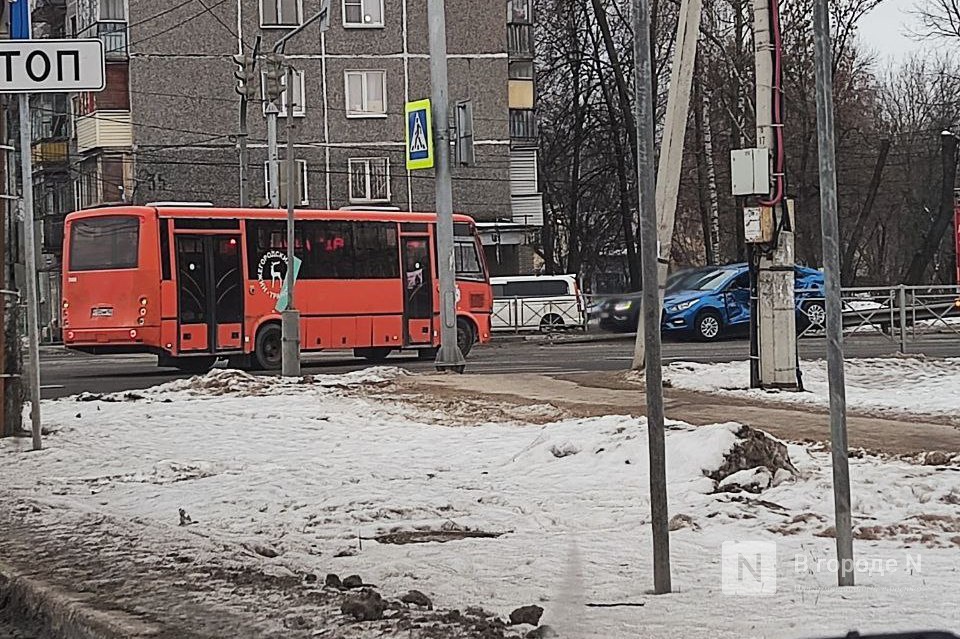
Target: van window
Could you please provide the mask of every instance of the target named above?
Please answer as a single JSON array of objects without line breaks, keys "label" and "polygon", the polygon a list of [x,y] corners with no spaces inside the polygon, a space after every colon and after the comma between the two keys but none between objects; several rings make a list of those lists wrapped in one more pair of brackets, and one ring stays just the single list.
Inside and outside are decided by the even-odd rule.
[{"label": "van window", "polygon": [[73,222],[71,232],[71,243],[69,265],[70,271],[112,270],[117,269],[135,269],[138,265],[139,233],[140,221],[138,217],[128,216],[110,216],[106,217],[84,219]]},{"label": "van window", "polygon": [[[494,297],[514,298],[512,297],[523,298],[556,297],[571,295],[569,291],[568,282],[564,280],[549,279],[536,281],[517,281],[495,286],[494,291]],[[497,292],[502,287],[502,295]]]}]

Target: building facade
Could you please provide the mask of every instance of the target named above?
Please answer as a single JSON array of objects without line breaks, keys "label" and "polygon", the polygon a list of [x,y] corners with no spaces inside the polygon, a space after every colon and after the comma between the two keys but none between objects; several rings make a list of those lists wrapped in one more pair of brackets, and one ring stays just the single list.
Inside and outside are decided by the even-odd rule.
[{"label": "building facade", "polygon": [[[321,0],[192,0],[160,4],[146,0],[38,0],[48,11],[34,20],[34,32],[103,40],[107,54],[107,90],[44,100],[40,113],[51,116],[34,126],[34,155],[43,171],[37,186],[42,192],[45,244],[52,270],[59,270],[63,215],[70,210],[112,202],[203,201],[236,206],[240,200],[238,140],[241,128],[235,54],[258,52],[258,76],[266,68],[264,57],[278,40],[319,11]],[[329,30],[322,34],[314,23],[285,43],[286,60],[296,69],[292,90],[283,89],[279,125],[282,159],[289,127],[297,163],[297,206],[315,208],[388,206],[411,211],[434,210],[433,171],[406,171],[404,149],[405,102],[431,97],[426,0],[332,0]],[[491,270],[498,275],[531,272],[534,252],[529,243],[542,223],[542,202],[538,186],[532,0],[498,0],[490,4],[468,0],[446,0],[450,106],[468,99],[473,106],[474,165],[453,167],[454,210],[473,216],[479,223]],[[260,77],[260,93],[247,103],[248,203],[264,207],[268,202],[267,135],[263,81]]]}]

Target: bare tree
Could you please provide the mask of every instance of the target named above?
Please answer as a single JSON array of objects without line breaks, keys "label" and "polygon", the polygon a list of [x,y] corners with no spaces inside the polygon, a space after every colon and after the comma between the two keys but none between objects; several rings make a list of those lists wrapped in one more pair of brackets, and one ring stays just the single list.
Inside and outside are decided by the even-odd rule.
[{"label": "bare tree", "polygon": [[914,35],[921,38],[960,38],[960,0],[918,0],[912,12],[917,18],[920,24],[919,28],[915,30]]}]

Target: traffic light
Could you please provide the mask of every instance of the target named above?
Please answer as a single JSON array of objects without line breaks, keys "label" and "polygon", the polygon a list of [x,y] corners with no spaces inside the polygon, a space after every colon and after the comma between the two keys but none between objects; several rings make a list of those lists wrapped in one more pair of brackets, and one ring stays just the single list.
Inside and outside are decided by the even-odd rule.
[{"label": "traffic light", "polygon": [[283,67],[284,57],[280,54],[270,53],[266,55],[266,70],[264,76],[266,98],[268,102],[276,104],[283,90],[284,78],[285,71]]},{"label": "traffic light", "polygon": [[234,74],[237,80],[237,84],[235,89],[238,94],[249,100],[256,99],[257,87],[256,82],[255,59],[252,55],[246,54],[239,54],[232,57],[238,67]]}]

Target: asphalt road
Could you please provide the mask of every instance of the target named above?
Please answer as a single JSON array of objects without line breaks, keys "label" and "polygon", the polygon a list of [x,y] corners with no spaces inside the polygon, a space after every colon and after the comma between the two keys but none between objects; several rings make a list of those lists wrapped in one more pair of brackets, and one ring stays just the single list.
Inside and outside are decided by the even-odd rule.
[{"label": "asphalt road", "polygon": [[[521,373],[567,374],[596,371],[626,370],[632,361],[633,342],[627,339],[617,341],[580,343],[545,343],[525,341],[498,341],[475,349],[468,358],[467,371],[476,374]],[[86,392],[105,393],[140,389],[188,376],[176,370],[157,368],[155,357],[135,355],[111,356],[92,356],[73,352],[60,348],[43,348],[41,355],[41,389],[43,398],[55,398]],[[664,359],[666,363],[678,361],[719,362],[746,359],[750,350],[746,340],[731,340],[708,344],[689,342],[669,342],[664,344]],[[305,356],[303,372],[307,374],[341,373],[368,367],[369,363],[342,352]],[[881,336],[857,336],[846,341],[846,357],[888,357],[896,354],[897,344]],[[953,335],[931,335],[922,341],[910,344],[909,352],[935,357],[960,357],[960,337]],[[418,361],[415,354],[394,354],[386,363],[417,371],[431,371],[432,363]],[[821,338],[803,339],[800,344],[801,359],[825,357],[825,343]]]}]

